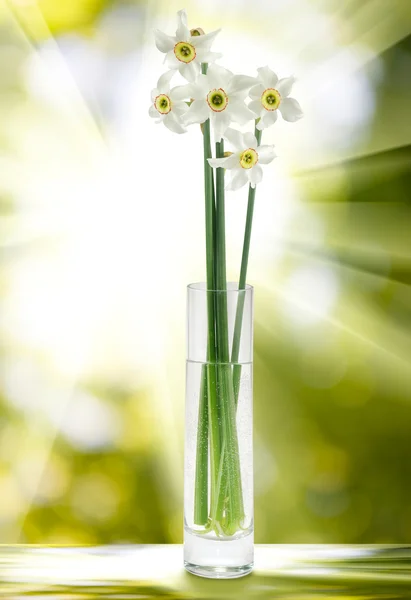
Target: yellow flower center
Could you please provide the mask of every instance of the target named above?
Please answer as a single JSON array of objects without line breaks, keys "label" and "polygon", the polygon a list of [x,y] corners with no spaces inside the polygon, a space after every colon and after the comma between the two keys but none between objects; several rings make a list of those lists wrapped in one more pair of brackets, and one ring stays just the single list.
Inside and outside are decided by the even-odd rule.
[{"label": "yellow flower center", "polygon": [[258,154],[255,149],[249,148],[248,148],[241,153],[240,158],[240,163],[241,167],[245,169],[249,169],[253,167],[257,164],[258,160]]},{"label": "yellow flower center", "polygon": [[267,88],[263,93],[261,99],[262,104],[265,109],[269,111],[273,111],[277,109],[281,102],[281,95],[277,90],[272,88]]},{"label": "yellow flower center", "polygon": [[196,57],[196,51],[193,45],[187,42],[179,42],[174,46],[174,51],[175,55],[178,60],[187,64],[194,60]]},{"label": "yellow flower center", "polygon": [[220,112],[224,111],[227,106],[229,100],[228,96],[224,90],[220,88],[221,89],[214,89],[209,92],[207,96],[207,102],[211,109],[216,112]]},{"label": "yellow flower center", "polygon": [[171,110],[171,106],[172,104],[170,99],[167,95],[163,94],[161,94],[155,98],[154,105],[156,109],[159,113],[163,115],[168,114]]}]

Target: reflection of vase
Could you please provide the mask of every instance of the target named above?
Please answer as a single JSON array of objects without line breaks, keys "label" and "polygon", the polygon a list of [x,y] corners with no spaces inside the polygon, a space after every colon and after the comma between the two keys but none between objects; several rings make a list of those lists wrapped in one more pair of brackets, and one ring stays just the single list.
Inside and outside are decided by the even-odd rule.
[{"label": "reflection of vase", "polygon": [[206,291],[206,284],[193,284],[188,287],[188,336],[186,386],[186,400],[184,526],[185,530],[184,555],[186,569],[195,574],[215,578],[229,578],[244,575],[251,571],[253,563],[253,463],[252,440],[252,353],[253,331],[253,287],[247,286],[245,290],[238,290],[238,285],[229,283],[225,291]]}]

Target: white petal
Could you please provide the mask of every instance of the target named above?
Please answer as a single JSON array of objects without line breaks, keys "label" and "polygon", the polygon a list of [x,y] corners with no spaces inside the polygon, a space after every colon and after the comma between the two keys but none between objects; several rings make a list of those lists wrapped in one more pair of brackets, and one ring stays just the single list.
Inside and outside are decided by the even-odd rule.
[{"label": "white petal", "polygon": [[220,141],[224,136],[229,125],[231,121],[230,115],[227,113],[227,109],[224,112],[218,113],[212,111],[211,118],[213,124],[215,139],[216,142],[220,142]]},{"label": "white petal", "polygon": [[244,125],[255,118],[253,113],[247,107],[243,102],[229,102],[227,108],[225,112],[229,112],[231,119],[236,123],[240,125]]},{"label": "white petal", "polygon": [[190,42],[195,48],[209,50],[214,40],[218,34],[221,30],[221,28],[210,33],[198,36],[191,36]]},{"label": "white petal", "polygon": [[273,161],[276,156],[273,145],[262,145],[257,148],[258,158],[258,162],[262,164],[268,164]]},{"label": "white petal", "polygon": [[170,82],[172,78],[175,74],[175,70],[169,70],[164,73],[159,79],[157,83],[157,87],[160,93],[167,94],[169,94],[170,88]]},{"label": "white petal", "polygon": [[294,122],[298,120],[303,117],[303,113],[301,108],[298,102],[293,98],[286,98],[281,101],[279,108],[280,109],[283,119],[290,122]]},{"label": "white petal", "polygon": [[257,184],[261,182],[263,177],[263,170],[261,166],[257,164],[249,170],[249,179],[252,186],[253,188]]},{"label": "white petal", "polygon": [[227,88],[227,92],[229,96],[243,92],[248,93],[251,87],[255,86],[257,80],[252,77],[244,75],[234,75],[231,79]]},{"label": "white petal", "polygon": [[[264,110],[264,113],[261,118],[257,126],[257,128],[261,130],[269,127],[274,124],[277,120],[278,116],[278,112],[277,110],[273,111],[268,111]],[[259,127],[260,123],[262,125]]]},{"label": "white petal", "polygon": [[243,151],[245,148],[244,144],[243,135],[240,131],[237,130],[232,128],[228,128],[226,131],[224,136],[227,141],[232,145],[235,150],[239,151]]},{"label": "white petal", "polygon": [[237,152],[228,157],[224,167],[228,170],[235,169],[233,168],[238,168],[240,164],[240,154],[241,153]]},{"label": "white petal", "polygon": [[153,118],[158,118],[160,114],[152,104],[149,109],[149,116]]},{"label": "white petal", "polygon": [[270,88],[274,88],[278,82],[278,78],[276,74],[267,66],[256,69],[259,75],[259,78],[263,85],[265,89]]},{"label": "white petal", "polygon": [[256,118],[260,117],[262,110],[264,110],[260,100],[253,100],[248,104],[248,108],[252,111]]},{"label": "white petal", "polygon": [[194,82],[196,78],[200,73],[200,66],[198,62],[194,61],[187,64],[180,62],[179,72],[186,80],[190,82]]},{"label": "white petal", "polygon": [[184,102],[173,102],[172,105],[172,112],[179,118],[183,117],[187,112],[189,108],[187,104]]},{"label": "white petal", "polygon": [[196,100],[190,105],[189,109],[185,115],[183,121],[185,125],[197,123],[203,123],[209,116],[209,108],[207,102],[204,100]]},{"label": "white petal", "polygon": [[221,88],[225,89],[233,75],[232,72],[218,65],[213,64],[208,68],[207,75],[209,83],[209,90]]},{"label": "white petal", "polygon": [[208,159],[208,162],[211,167],[216,168],[224,168],[225,162],[228,159],[225,157],[223,158],[214,158]]},{"label": "white petal", "polygon": [[210,87],[207,75],[202,74],[198,76],[193,85],[192,97],[195,99],[205,99],[210,89]]},{"label": "white petal", "polygon": [[170,94],[170,99],[173,101],[180,101],[184,100],[189,99],[193,96],[193,84],[187,84],[185,85],[177,86],[171,89]]},{"label": "white petal", "polygon": [[204,49],[196,49],[196,59],[201,63],[206,63],[210,64],[214,62],[223,56],[221,53],[212,52],[208,50]]},{"label": "white petal", "polygon": [[184,41],[188,42],[190,38],[190,32],[188,28],[187,21],[187,17],[186,10],[185,9],[178,11],[177,16],[178,22],[178,26],[176,32],[176,36],[177,42]]},{"label": "white petal", "polygon": [[287,97],[291,93],[292,87],[295,82],[295,78],[293,77],[287,77],[289,78],[284,78],[279,80],[276,86],[276,88],[283,98]]},{"label": "white petal", "polygon": [[257,140],[254,134],[253,134],[249,132],[245,133],[243,137],[244,137],[245,148],[252,148],[256,149],[258,145]]},{"label": "white petal", "polygon": [[172,112],[169,112],[165,117],[163,121],[164,125],[170,130],[175,133],[185,133],[186,129],[181,125],[179,121]]},{"label": "white petal", "polygon": [[155,42],[157,49],[161,52],[166,53],[173,49],[175,45],[175,41],[174,38],[164,33],[157,28],[154,32]]},{"label": "white petal", "polygon": [[169,69],[178,69],[182,63],[177,58],[175,55],[174,51],[171,51],[166,54],[165,61],[165,63]]},{"label": "white petal", "polygon": [[239,153],[235,153],[228,157],[221,158],[217,159],[208,159],[209,164],[213,167],[222,167],[229,170],[239,167],[240,163],[240,158]]},{"label": "white petal", "polygon": [[263,93],[266,88],[261,84],[259,84],[254,86],[250,89],[249,94],[250,98],[254,99],[255,100],[261,100],[261,97]]},{"label": "white petal", "polygon": [[235,170],[231,179],[226,186],[226,190],[236,191],[248,183],[248,178],[244,168],[240,168]]},{"label": "white petal", "polygon": [[153,103],[155,99],[159,94],[159,90],[156,88],[151,91],[151,99]]}]

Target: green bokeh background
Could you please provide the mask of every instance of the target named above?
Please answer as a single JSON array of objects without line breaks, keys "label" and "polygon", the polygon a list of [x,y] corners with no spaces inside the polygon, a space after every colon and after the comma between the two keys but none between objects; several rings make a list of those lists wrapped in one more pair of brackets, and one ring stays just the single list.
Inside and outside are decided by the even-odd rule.
[{"label": "green bokeh background", "polygon": [[[341,48],[359,44],[376,55],[367,62],[369,73],[377,72],[373,111],[360,144],[312,164],[306,143],[307,161],[293,168],[292,176],[303,204],[327,226],[322,244],[312,245],[302,222],[284,233],[285,254],[267,275],[266,284],[256,282],[255,371],[255,522],[257,543],[405,543],[411,540],[411,206],[411,4],[405,0],[390,2],[356,0],[341,2],[307,0],[306,4],[337,22]],[[102,372],[77,380],[76,389],[104,407],[116,422],[118,436],[93,448],[72,442],[77,436],[63,435],[38,407],[44,402],[33,387],[28,390],[29,403],[16,402],[10,391],[10,374],[24,382],[25,374],[14,367],[22,359],[35,371],[48,370],[46,357],[17,346],[4,334],[0,342],[0,537],[2,543],[105,543],[116,542],[161,543],[182,541],[182,484],[183,412],[180,400],[165,429],[149,386],[115,372]],[[0,10],[0,174],[0,311],[7,297],[10,273],[42,240],[26,241],[19,215],[31,207],[21,205],[14,183],[26,175],[13,167],[21,128],[30,128],[36,117],[36,106],[29,108],[24,77],[27,57],[49,42],[52,34],[58,42],[73,34],[93,44],[104,15],[124,9],[137,9],[134,45],[124,47],[121,29],[118,43],[108,47],[108,54],[125,56],[143,45],[157,19],[169,19],[178,7],[157,2],[140,3],[93,0],[41,0],[37,3],[9,1]],[[299,332],[298,318],[292,330],[281,316],[284,296],[281,280],[298,268],[302,261],[314,268],[330,267],[338,273],[338,297],[331,316]],[[205,9],[193,1],[186,6],[211,29],[226,21],[239,36],[247,27],[247,6],[239,1],[220,13],[215,2]],[[257,6],[253,27],[259,29],[267,48],[276,43],[263,4]],[[180,392],[185,355],[180,351],[181,373],[166,380],[171,404]],[[306,52],[316,61],[316,43],[307,31]],[[43,161],[65,160],[47,155],[47,144],[40,149]],[[103,116],[95,110],[95,121],[104,135]],[[291,18],[279,2],[279,21]],[[152,81],[140,92],[148,97]],[[21,109],[18,125],[13,115]],[[2,323],[3,332],[14,324]]]}]

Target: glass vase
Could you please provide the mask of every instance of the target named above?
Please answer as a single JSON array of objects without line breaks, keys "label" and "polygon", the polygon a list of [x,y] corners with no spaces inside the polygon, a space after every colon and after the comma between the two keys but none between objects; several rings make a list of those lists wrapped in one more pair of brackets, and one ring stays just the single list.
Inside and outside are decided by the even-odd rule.
[{"label": "glass vase", "polygon": [[207,290],[205,283],[188,285],[187,308],[187,342],[184,502],[184,555],[185,569],[197,575],[213,578],[231,578],[246,575],[253,568],[253,460],[252,427],[253,303],[253,289],[250,285],[241,291],[236,284],[228,283],[225,290]]}]

